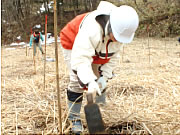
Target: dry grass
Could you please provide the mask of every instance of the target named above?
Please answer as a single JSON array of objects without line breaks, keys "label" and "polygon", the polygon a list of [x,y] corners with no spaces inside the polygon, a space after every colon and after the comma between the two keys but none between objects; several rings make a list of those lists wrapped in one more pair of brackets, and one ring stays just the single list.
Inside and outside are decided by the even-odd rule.
[{"label": "dry grass", "polygon": [[[115,71],[115,77],[109,81],[107,91],[107,105],[101,108],[101,110],[106,127],[107,133],[120,134],[118,133],[135,134],[180,134],[180,51],[180,46],[175,39],[150,39],[150,57],[147,43],[147,39],[136,39],[129,45],[124,47],[124,49],[121,53],[121,57]],[[46,67],[46,88],[44,92],[43,88],[43,63],[40,52],[36,59],[37,63],[37,72],[35,75],[32,58],[32,49],[26,57],[24,48],[17,48],[14,50],[9,50],[6,48],[2,48],[2,59],[1,64],[2,72],[1,95],[2,99],[1,103],[1,134],[55,134],[59,132],[58,121],[58,115],[55,68],[55,62],[47,62]],[[69,79],[60,48],[59,49],[59,76],[61,95],[63,129],[66,134],[69,131],[66,122],[67,118],[66,97],[65,87],[67,87]],[[54,58],[54,45],[50,46],[47,46],[47,56]],[[85,130],[84,133],[87,133],[87,128],[82,107],[81,115]],[[84,106],[86,101],[84,98],[83,104]]]}]

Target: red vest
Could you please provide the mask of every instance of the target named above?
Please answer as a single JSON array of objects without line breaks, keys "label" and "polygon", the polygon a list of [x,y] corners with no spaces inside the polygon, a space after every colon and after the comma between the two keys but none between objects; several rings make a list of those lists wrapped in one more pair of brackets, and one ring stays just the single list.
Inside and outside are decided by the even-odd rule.
[{"label": "red vest", "polygon": [[83,19],[88,13],[85,13],[77,16],[71,21],[61,30],[60,35],[61,41],[60,39],[61,44],[64,49],[68,49],[71,50],[73,46],[75,38],[79,30],[79,26],[81,23]]}]

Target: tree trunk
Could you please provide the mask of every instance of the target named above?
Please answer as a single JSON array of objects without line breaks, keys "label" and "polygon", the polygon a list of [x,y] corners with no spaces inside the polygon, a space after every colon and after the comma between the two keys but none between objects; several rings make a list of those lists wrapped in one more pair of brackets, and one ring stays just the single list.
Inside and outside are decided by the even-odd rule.
[{"label": "tree trunk", "polygon": [[77,9],[78,5],[78,0],[73,0],[73,5],[74,11],[74,15],[75,17],[77,15],[77,11],[78,7]]},{"label": "tree trunk", "polygon": [[21,3],[20,0],[18,0],[17,3],[18,13],[22,16],[20,17],[24,19],[24,15],[22,9]]}]

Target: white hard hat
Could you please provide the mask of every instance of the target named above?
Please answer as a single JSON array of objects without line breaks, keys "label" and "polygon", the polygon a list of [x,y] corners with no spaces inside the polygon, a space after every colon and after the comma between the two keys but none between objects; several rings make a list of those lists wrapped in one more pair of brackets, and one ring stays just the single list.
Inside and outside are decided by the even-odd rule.
[{"label": "white hard hat", "polygon": [[107,1],[101,1],[98,6],[97,9],[100,15],[101,14],[105,14],[109,15],[109,13],[113,10],[111,9],[116,8],[118,7],[113,4]]},{"label": "white hard hat", "polygon": [[112,32],[115,38],[118,42],[125,43],[129,43],[133,40],[135,32],[138,27],[139,21],[138,15],[135,10],[131,7],[126,5],[122,5],[122,6],[115,8],[114,8],[110,14],[110,22],[112,30]]}]

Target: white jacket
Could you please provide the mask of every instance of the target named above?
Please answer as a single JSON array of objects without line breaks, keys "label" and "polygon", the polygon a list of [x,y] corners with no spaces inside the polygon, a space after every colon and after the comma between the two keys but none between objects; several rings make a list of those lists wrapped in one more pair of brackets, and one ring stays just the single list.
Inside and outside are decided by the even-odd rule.
[{"label": "white jacket", "polygon": [[[107,26],[106,24],[105,32],[105,36],[103,39],[103,30],[99,23],[96,21],[95,17],[102,14],[109,15],[109,14],[111,10],[111,6],[113,8],[115,6],[108,2],[106,2],[105,6],[101,2],[96,11],[89,13],[89,15],[85,17],[80,26],[77,36],[76,36],[72,50],[71,59],[71,69],[77,71],[78,78],[85,84],[87,84],[93,80],[96,80],[97,78],[94,74],[92,70],[91,63],[92,65],[93,60],[92,56],[95,56],[95,50],[98,54],[99,52],[104,53],[106,53],[106,45],[107,41],[111,38],[107,35]],[[115,67],[116,67],[116,63],[118,59],[120,49],[123,45],[117,42],[111,42],[108,47],[108,54],[113,53],[113,55],[107,58],[111,58],[109,62],[101,66],[102,75],[107,79],[112,77],[112,72]],[[108,10],[105,10],[103,7],[107,7]]]}]

